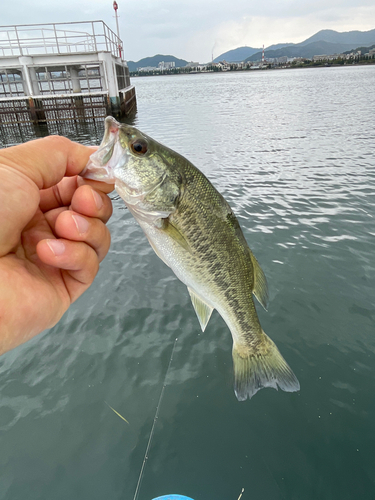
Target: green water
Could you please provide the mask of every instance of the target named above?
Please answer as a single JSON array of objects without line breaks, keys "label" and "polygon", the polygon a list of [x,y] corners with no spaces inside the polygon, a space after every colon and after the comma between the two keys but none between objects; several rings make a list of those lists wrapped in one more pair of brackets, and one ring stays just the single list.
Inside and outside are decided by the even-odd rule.
[{"label": "green water", "polygon": [[[137,91],[138,111],[132,122],[151,136],[188,157],[213,182],[234,209],[250,245],[267,276],[270,292],[269,312],[258,309],[263,329],[275,342],[301,382],[298,394],[264,389],[249,401],[238,403],[232,388],[231,336],[223,320],[215,312],[202,335],[186,289],[152,251],[141,230],[118,199],[110,224],[112,247],[92,288],[77,301],[56,327],[0,358],[0,500],[32,499],[133,499],[144,463],[137,499],[146,500],[168,493],[181,493],[198,500],[236,500],[244,487],[243,500],[375,499],[375,154],[375,66],[177,76],[133,79]],[[86,144],[99,143],[103,132],[102,124],[63,124],[45,129],[1,129],[1,145],[8,145],[49,133],[60,133]],[[127,419],[129,426],[108,408],[108,404]],[[153,434],[145,463],[145,454],[152,428]]]}]

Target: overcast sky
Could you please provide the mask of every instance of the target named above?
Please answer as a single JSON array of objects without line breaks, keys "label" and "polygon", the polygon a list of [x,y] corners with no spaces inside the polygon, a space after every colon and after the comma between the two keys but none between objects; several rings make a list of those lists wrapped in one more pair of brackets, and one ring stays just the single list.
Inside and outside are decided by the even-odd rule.
[{"label": "overcast sky", "polygon": [[[120,35],[124,42],[125,59],[137,61],[141,58],[158,54],[170,54],[189,61],[207,62],[224,52],[242,46],[259,47],[288,42],[299,43],[322,29],[333,29],[337,31],[346,31],[355,30],[366,31],[375,28],[375,0],[193,0],[118,0]],[[1,0],[1,25],[98,20],[103,20],[111,29],[116,30],[112,0],[66,0],[56,2],[52,0],[18,0],[12,3]]]}]

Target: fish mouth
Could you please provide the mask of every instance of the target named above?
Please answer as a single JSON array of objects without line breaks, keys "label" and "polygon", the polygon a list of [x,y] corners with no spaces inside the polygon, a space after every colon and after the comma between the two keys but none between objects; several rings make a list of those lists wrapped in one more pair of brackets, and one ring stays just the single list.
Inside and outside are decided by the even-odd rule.
[{"label": "fish mouth", "polygon": [[105,120],[105,131],[103,139],[97,151],[91,155],[87,164],[80,174],[81,177],[110,184],[114,184],[116,180],[115,171],[115,167],[118,162],[118,160],[124,152],[118,140],[120,124],[112,117],[108,116]]},{"label": "fish mouth", "polygon": [[99,166],[95,165],[91,158],[83,171],[79,174],[82,178],[87,179],[103,182],[110,184],[115,184],[116,179],[113,173],[113,169],[112,169],[107,166]]}]

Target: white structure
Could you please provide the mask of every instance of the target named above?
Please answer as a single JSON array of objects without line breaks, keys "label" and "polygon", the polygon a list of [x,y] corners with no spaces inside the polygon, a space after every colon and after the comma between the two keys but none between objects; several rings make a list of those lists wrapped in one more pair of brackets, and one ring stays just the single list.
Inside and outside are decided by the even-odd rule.
[{"label": "white structure", "polygon": [[166,62],[162,61],[158,64],[158,69],[163,70],[168,70],[174,68],[175,68],[175,63],[174,61],[170,62]]},{"label": "white structure", "polygon": [[9,100],[27,100],[31,115],[34,108],[43,109],[43,103],[47,98],[54,99],[74,96],[75,100],[70,99],[70,107],[74,101],[79,104],[80,109],[84,108],[86,103],[101,99],[112,114],[118,115],[126,106],[128,100],[135,100],[135,90],[130,84],[129,70],[126,63],[122,58],[122,42],[112,30],[102,21],[95,22],[8,26],[0,27],[0,105],[5,99],[9,109]]},{"label": "white structure", "polygon": [[137,71],[142,72],[151,72],[158,71],[158,68],[156,67],[147,66],[145,67],[141,67],[137,68]]}]

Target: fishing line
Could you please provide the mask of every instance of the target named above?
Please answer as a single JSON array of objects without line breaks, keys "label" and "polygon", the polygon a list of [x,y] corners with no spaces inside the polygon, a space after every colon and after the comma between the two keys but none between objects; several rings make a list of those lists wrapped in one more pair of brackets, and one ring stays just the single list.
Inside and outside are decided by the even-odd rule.
[{"label": "fishing line", "polygon": [[176,338],[173,347],[171,355],[166,373],[164,380],[163,385],[158,402],[150,435],[146,449],[141,469],[136,488],[133,500],[137,500],[141,484],[143,477],[146,464],[149,457],[149,452],[156,424],[158,417],[161,404],[164,392],[166,386],[166,382],[170,368],[173,356],[178,338]]}]

